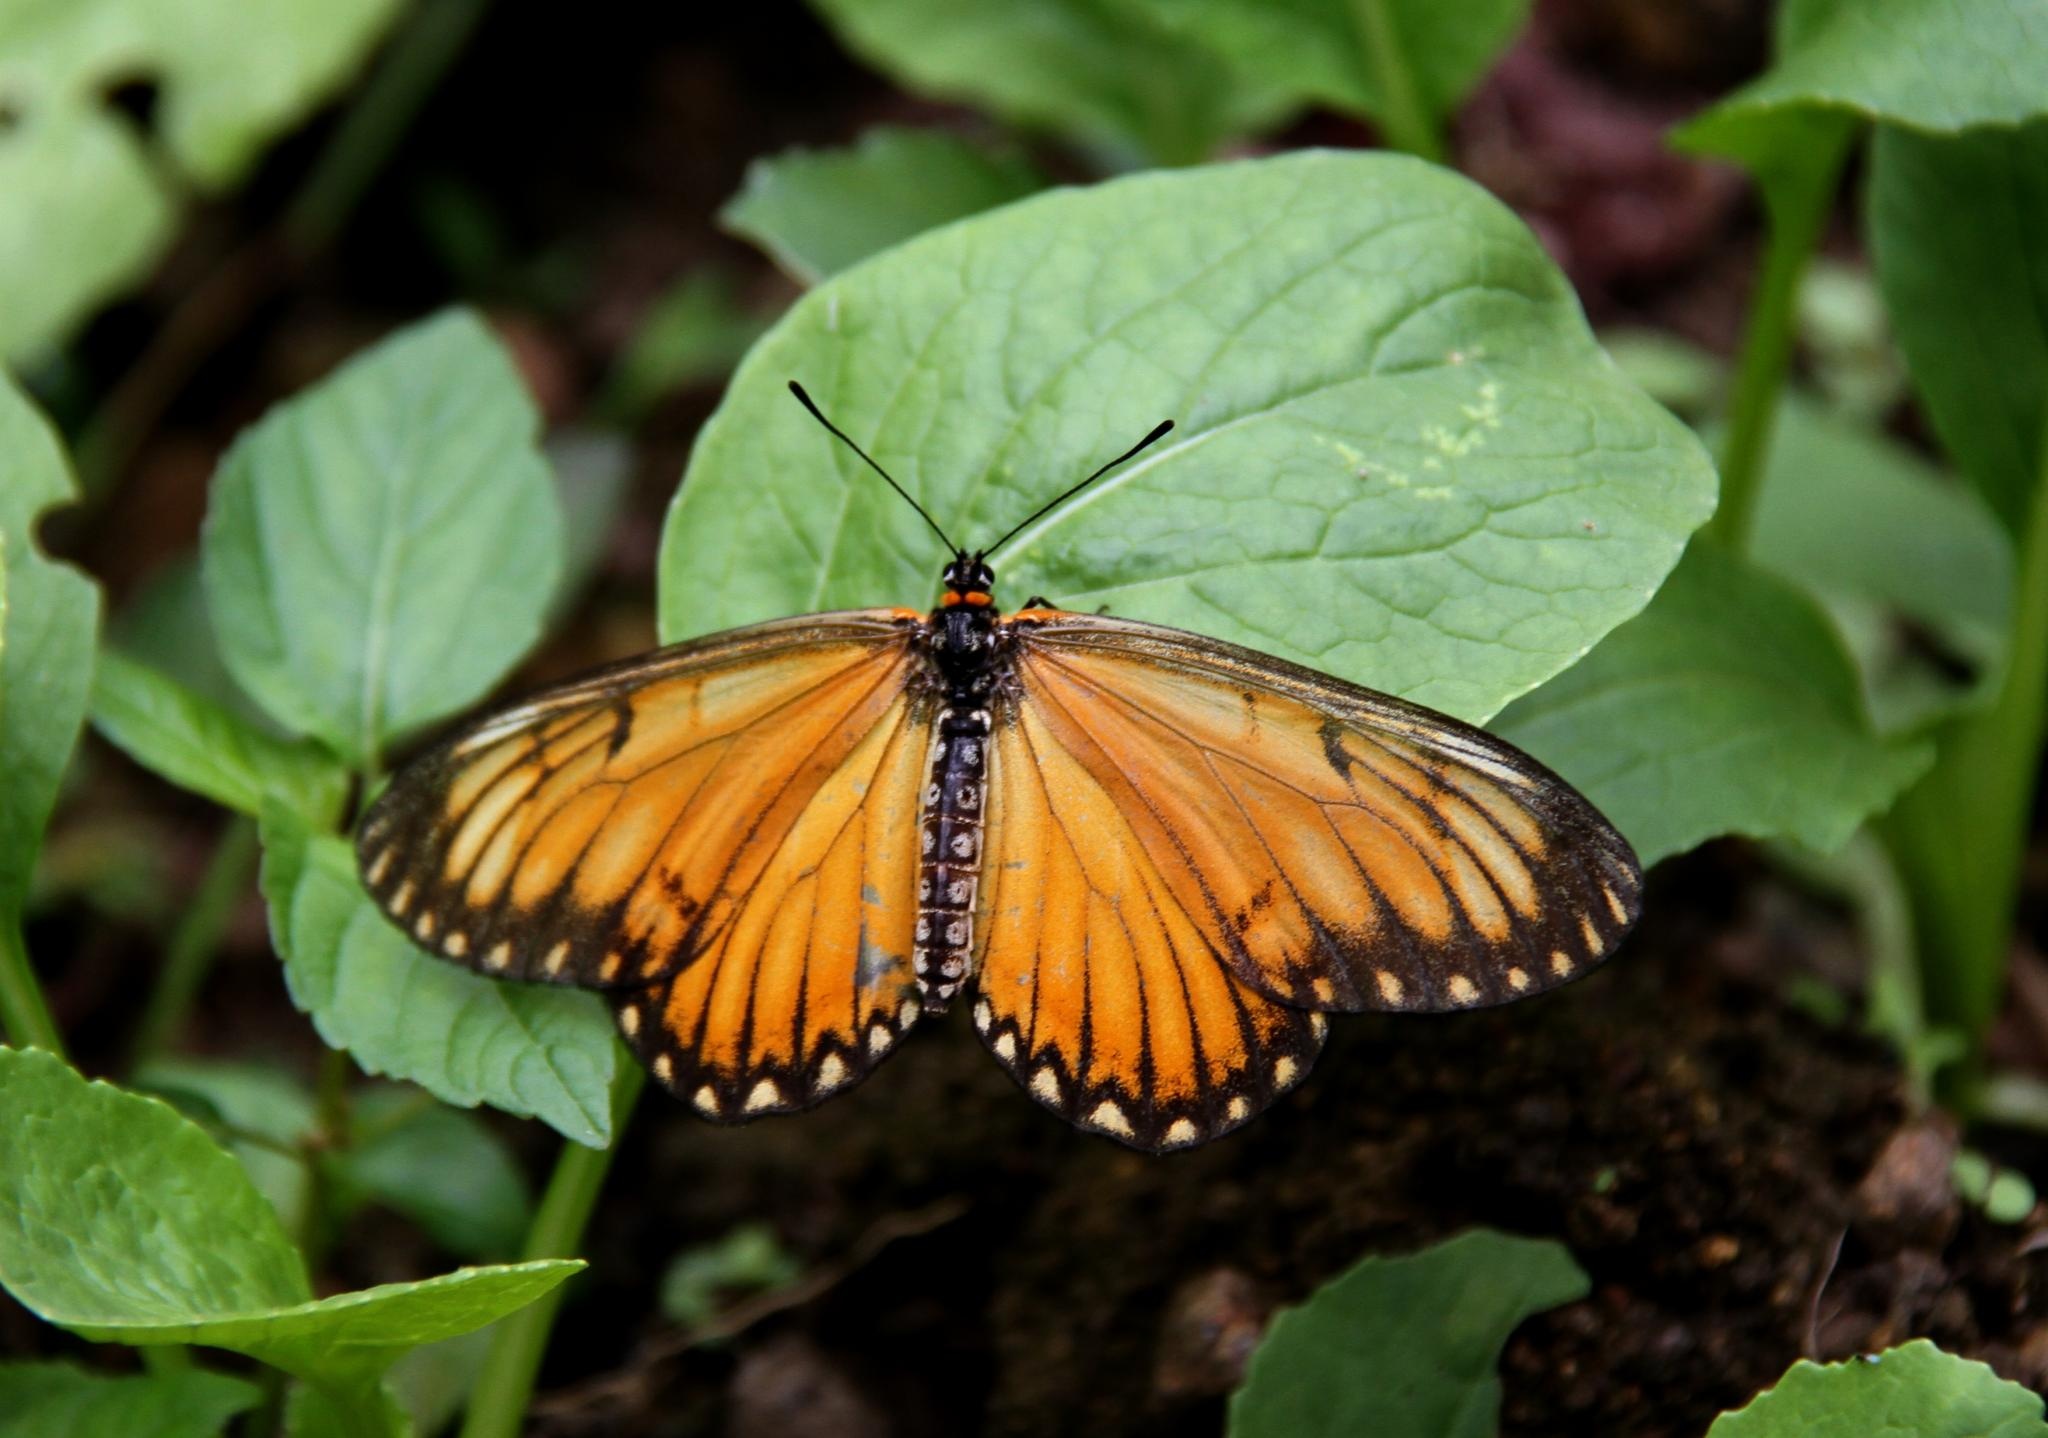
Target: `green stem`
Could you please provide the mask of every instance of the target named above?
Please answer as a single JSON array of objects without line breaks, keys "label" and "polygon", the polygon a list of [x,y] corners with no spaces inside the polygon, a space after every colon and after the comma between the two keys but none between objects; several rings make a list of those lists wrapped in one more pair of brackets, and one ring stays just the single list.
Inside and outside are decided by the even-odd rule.
[{"label": "green stem", "polygon": [[[620,1047],[615,1052],[616,1071],[611,1087],[612,1143],[607,1149],[592,1149],[567,1141],[530,1227],[521,1260],[574,1257],[604,1180],[623,1137],[624,1129],[646,1076],[637,1062]],[[460,1438],[516,1438],[521,1432],[539,1367],[564,1290],[559,1286],[544,1297],[499,1321],[492,1330],[489,1348],[473,1388]]]},{"label": "green stem", "polygon": [[1361,59],[1379,102],[1375,119],[1387,145],[1440,164],[1445,154],[1442,139],[1423,102],[1413,69],[1387,0],[1353,0],[1352,16]]},{"label": "green stem", "polygon": [[389,158],[448,67],[461,52],[489,6],[491,0],[432,0],[421,7],[375,70],[331,138],[283,218],[286,242],[301,252],[322,248],[335,235]]},{"label": "green stem", "polygon": [[[1943,737],[1936,765],[1896,806],[1884,829],[1912,892],[1929,1016],[1967,1035],[1974,1060],[2003,992],[2021,866],[2048,711],[2048,433],[2043,434],[2032,501],[2018,547],[2018,569],[2006,675],[1992,706],[1959,722]],[[1975,1062],[1955,1079],[1959,1098],[1975,1087]]]},{"label": "green stem", "polygon": [[1763,271],[1752,307],[1734,382],[1721,461],[1721,498],[1708,531],[1732,551],[1747,552],[1766,454],[1793,349],[1798,285],[1824,231],[1854,128],[1844,120],[1799,149],[1796,159],[1757,177],[1767,212],[1768,236]]},{"label": "green stem", "polygon": [[133,1066],[138,1068],[162,1053],[176,1035],[218,953],[220,944],[238,903],[253,882],[258,845],[255,821],[236,815],[224,830],[190,903],[169,939],[165,964],[140,1021],[133,1047]]},{"label": "green stem", "polygon": [[13,916],[0,911],[0,1022],[10,1043],[18,1047],[38,1047],[63,1057],[65,1051],[60,1033],[50,1013],[27,952],[20,928]]}]

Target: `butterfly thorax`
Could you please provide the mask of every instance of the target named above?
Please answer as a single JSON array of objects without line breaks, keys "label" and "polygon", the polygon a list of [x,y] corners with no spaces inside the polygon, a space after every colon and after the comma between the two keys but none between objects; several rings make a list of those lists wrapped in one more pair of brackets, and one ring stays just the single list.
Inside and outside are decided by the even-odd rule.
[{"label": "butterfly thorax", "polygon": [[942,1012],[969,977],[972,965],[974,911],[982,864],[988,742],[993,726],[991,703],[1002,673],[1002,636],[990,590],[994,576],[979,557],[960,554],[944,573],[948,591],[923,628],[923,646],[939,696],[927,781],[921,804],[921,856],[913,967],[925,1010]]}]

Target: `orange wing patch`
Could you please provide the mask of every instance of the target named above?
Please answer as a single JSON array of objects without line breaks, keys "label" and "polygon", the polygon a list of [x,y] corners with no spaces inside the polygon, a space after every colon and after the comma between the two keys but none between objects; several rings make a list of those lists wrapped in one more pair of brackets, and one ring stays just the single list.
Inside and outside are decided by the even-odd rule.
[{"label": "orange wing patch", "polygon": [[369,810],[356,841],[365,884],[387,914],[425,948],[491,975],[607,988],[623,1033],[659,1078],[702,1111],[726,1119],[802,1107],[864,1076],[914,1016],[909,956],[915,912],[916,810],[928,720],[908,699],[913,660],[905,619],[887,610],[786,620],[674,647],[564,686],[484,720],[422,757]]},{"label": "orange wing patch", "polygon": [[1032,1096],[1073,1123],[1142,1149],[1159,1150],[1200,1143],[1248,1120],[1304,1075],[1321,1046],[1326,1020],[1263,996],[1238,980],[1209,936],[1178,900],[1113,788],[1105,784],[1064,744],[1034,705],[1009,706],[998,723],[991,761],[988,831],[976,931],[985,937],[972,1014],[986,1047]]},{"label": "orange wing patch", "polygon": [[1019,628],[1018,705],[1088,775],[1130,827],[1181,914],[1244,983],[1283,1003],[1321,1010],[1462,1008],[1509,1001],[1573,978],[1612,951],[1639,911],[1640,870],[1627,844],[1575,791],[1519,751],[1466,724],[1237,647],[1130,621],[1062,614]]}]

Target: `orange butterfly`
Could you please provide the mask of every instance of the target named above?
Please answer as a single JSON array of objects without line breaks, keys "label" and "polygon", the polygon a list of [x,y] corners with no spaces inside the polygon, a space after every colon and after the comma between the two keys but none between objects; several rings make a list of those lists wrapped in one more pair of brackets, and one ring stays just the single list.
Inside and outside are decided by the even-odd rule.
[{"label": "orange butterfly", "polygon": [[[961,550],[925,515],[953,554],[935,610],[867,609],[784,619],[660,649],[491,714],[416,759],[372,806],[357,836],[363,879],[385,912],[424,948],[494,976],[602,988],[625,1038],[661,1082],[705,1117],[728,1122],[805,1109],[865,1078],[917,1020],[963,996],[984,1044],[1031,1096],[1080,1127],[1153,1152],[1204,1142],[1245,1122],[1307,1073],[1334,1010],[1434,1011],[1498,1004],[1558,985],[1610,954],[1639,913],[1640,869],[1629,844],[1570,786],[1510,745],[1446,716],[1255,652],[1166,627],[1030,604],[1007,617],[996,610],[988,553]],[[812,415],[904,493],[792,384]],[[1083,486],[1167,433],[1165,423]]]}]

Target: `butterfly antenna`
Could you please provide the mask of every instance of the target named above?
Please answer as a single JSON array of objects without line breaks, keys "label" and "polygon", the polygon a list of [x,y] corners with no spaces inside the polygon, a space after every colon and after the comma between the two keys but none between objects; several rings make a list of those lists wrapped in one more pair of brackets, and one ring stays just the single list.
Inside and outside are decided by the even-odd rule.
[{"label": "butterfly antenna", "polygon": [[788,386],[793,395],[824,428],[846,445],[889,484],[925,521],[946,546],[949,552],[957,554],[960,550],[917,500],[913,498],[871,457],[857,444],[826,417],[798,382],[790,380]]},{"label": "butterfly antenna", "polygon": [[1120,455],[1106,463],[1082,480],[1048,502],[1014,527],[983,552],[983,558],[991,556],[1004,545],[1038,519],[1084,489],[1111,470],[1131,459],[1163,437],[1174,428],[1174,421],[1164,420],[1135,445]]}]

